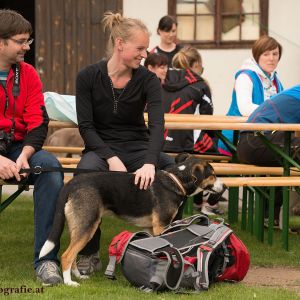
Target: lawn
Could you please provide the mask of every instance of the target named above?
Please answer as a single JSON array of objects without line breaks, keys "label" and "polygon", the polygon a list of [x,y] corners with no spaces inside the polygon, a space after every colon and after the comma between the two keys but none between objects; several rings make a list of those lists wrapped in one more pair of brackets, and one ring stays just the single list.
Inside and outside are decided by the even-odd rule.
[{"label": "lawn", "polygon": [[[36,281],[32,265],[33,231],[33,209],[31,197],[20,197],[0,215],[1,228],[0,235],[0,298],[4,298],[6,293],[9,299],[72,299],[140,299],[213,299],[300,299],[299,295],[281,288],[253,287],[246,286],[243,282],[237,284],[219,283],[210,287],[209,291],[198,294],[178,294],[172,293],[146,294],[130,286],[130,285],[118,270],[116,281],[111,281],[105,278],[102,272],[93,276],[89,280],[83,281],[80,287],[76,288],[65,286],[49,287],[41,289],[41,285]],[[275,233],[275,246],[271,247],[256,241],[254,237],[233,227],[238,235],[248,247],[251,255],[251,266],[290,266],[300,268],[300,235],[290,235],[290,251],[286,252],[280,248],[280,232]],[[106,266],[108,259],[107,249],[112,237],[124,229],[134,231],[138,229],[112,217],[105,217],[102,226],[103,230],[101,254],[103,265]],[[68,235],[65,231],[62,240],[62,251],[67,247]],[[31,294],[30,289],[35,292]]]}]

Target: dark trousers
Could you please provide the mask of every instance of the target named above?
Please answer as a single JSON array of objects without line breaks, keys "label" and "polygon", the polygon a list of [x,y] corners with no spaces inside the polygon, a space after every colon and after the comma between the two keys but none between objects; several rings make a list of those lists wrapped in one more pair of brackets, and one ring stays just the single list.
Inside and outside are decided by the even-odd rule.
[{"label": "dark trousers", "polygon": [[[261,166],[269,166],[271,167],[282,166],[283,159],[266,145],[264,143],[260,137],[253,134],[253,132],[242,132],[240,136],[239,142],[237,146],[237,154],[239,162],[249,164],[253,164]],[[264,135],[266,138],[276,145],[283,149],[284,141],[284,132],[276,132]],[[279,218],[280,207],[282,204],[282,187],[275,187],[275,219]],[[292,154],[298,152],[296,151],[300,144],[300,138],[296,138],[292,135],[291,144],[291,150]],[[297,157],[294,159],[299,161]]]},{"label": "dark trousers", "polygon": [[[241,132],[239,142],[237,146],[237,155],[240,162],[243,163],[253,164],[261,166],[269,166],[271,167],[282,166],[283,159],[277,154],[268,147],[264,143],[260,137],[253,134],[253,132]],[[276,145],[283,149],[284,143],[284,132],[277,131],[264,136],[275,145]],[[296,152],[297,149],[300,145],[300,138],[296,138],[293,134],[291,141],[291,150],[292,154]]]},{"label": "dark trousers", "polygon": [[[40,250],[49,236],[51,230],[54,217],[57,199],[60,191],[63,185],[63,174],[60,172],[43,172],[40,174],[30,174],[28,178],[28,183],[34,185],[33,197],[34,207],[34,265],[35,269],[43,260],[50,260],[59,263],[57,255],[60,246],[59,242],[51,252],[41,259],[39,259]],[[30,167],[40,166],[43,167],[62,167],[54,155],[43,150],[40,150],[32,155],[32,156],[29,160]],[[22,142],[14,142],[7,155],[8,158],[14,161],[19,157],[23,147]]]},{"label": "dark trousers", "polygon": [[[93,152],[88,152],[83,155],[78,165],[78,168],[89,169],[93,169],[97,171],[108,171],[108,165],[105,159],[101,159],[98,155]],[[129,172],[134,172],[143,166],[146,155],[146,150],[133,152],[125,155],[120,154],[118,155],[126,167]],[[92,238],[85,247],[80,253],[82,255],[90,255],[98,252],[100,248],[100,243],[101,231],[99,227],[96,232]],[[174,165],[175,163],[174,159],[170,156],[164,153],[161,153],[159,159],[157,167],[159,169],[166,169]]]}]

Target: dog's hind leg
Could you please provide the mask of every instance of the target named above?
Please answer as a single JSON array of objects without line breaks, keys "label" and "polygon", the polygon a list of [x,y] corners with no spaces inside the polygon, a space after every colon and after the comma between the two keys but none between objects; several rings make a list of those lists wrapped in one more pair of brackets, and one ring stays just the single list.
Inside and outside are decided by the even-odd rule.
[{"label": "dog's hind leg", "polygon": [[81,275],[77,268],[76,261],[77,254],[81,251],[92,237],[98,228],[100,223],[100,219],[93,224],[89,228],[83,235],[79,235],[76,229],[70,231],[71,238],[70,236],[71,241],[69,246],[63,254],[61,258],[62,269],[63,273],[64,283],[68,285],[74,286],[78,286],[80,284],[71,280],[71,266],[72,268],[72,273],[78,278],[85,279],[89,277]]},{"label": "dog's hind leg", "polygon": [[80,240],[76,240],[76,241],[72,240],[69,246],[66,251],[62,254],[61,261],[63,274],[64,282],[66,285],[77,286],[80,284],[72,280],[71,277],[71,268],[73,264],[76,264],[76,257],[80,250],[82,250],[89,240],[89,235],[85,235],[80,238]]}]

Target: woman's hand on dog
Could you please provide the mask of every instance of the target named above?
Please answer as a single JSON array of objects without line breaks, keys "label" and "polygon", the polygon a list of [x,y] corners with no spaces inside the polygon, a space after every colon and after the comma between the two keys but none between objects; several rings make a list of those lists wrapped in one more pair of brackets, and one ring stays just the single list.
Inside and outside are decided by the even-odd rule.
[{"label": "woman's hand on dog", "polygon": [[114,156],[112,157],[108,159],[107,158],[107,162],[109,166],[109,170],[112,171],[116,171],[127,172],[127,170],[125,166],[121,160],[116,156]]},{"label": "woman's hand on dog", "polygon": [[138,185],[139,185],[140,189],[146,189],[151,186],[154,180],[155,174],[155,166],[152,164],[144,164],[140,169],[136,170],[135,174],[135,184]]}]

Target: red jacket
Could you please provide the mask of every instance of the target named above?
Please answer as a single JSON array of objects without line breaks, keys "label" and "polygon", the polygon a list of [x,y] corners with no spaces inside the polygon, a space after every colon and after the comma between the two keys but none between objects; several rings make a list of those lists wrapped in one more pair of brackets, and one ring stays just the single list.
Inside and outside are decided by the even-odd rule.
[{"label": "red jacket", "polygon": [[6,87],[9,100],[7,109],[5,108],[6,104],[6,95],[4,87],[0,84],[0,130],[4,130],[6,132],[10,132],[12,126],[12,122],[14,107],[14,101],[16,101],[14,141],[24,141],[23,146],[28,145],[34,147],[36,151],[40,150],[43,144],[47,134],[49,119],[45,108],[44,99],[42,91],[42,84],[37,73],[33,67],[26,63],[22,62],[20,65],[20,94],[15,100],[12,94],[13,81],[14,77],[14,72],[12,68],[8,75]]}]

